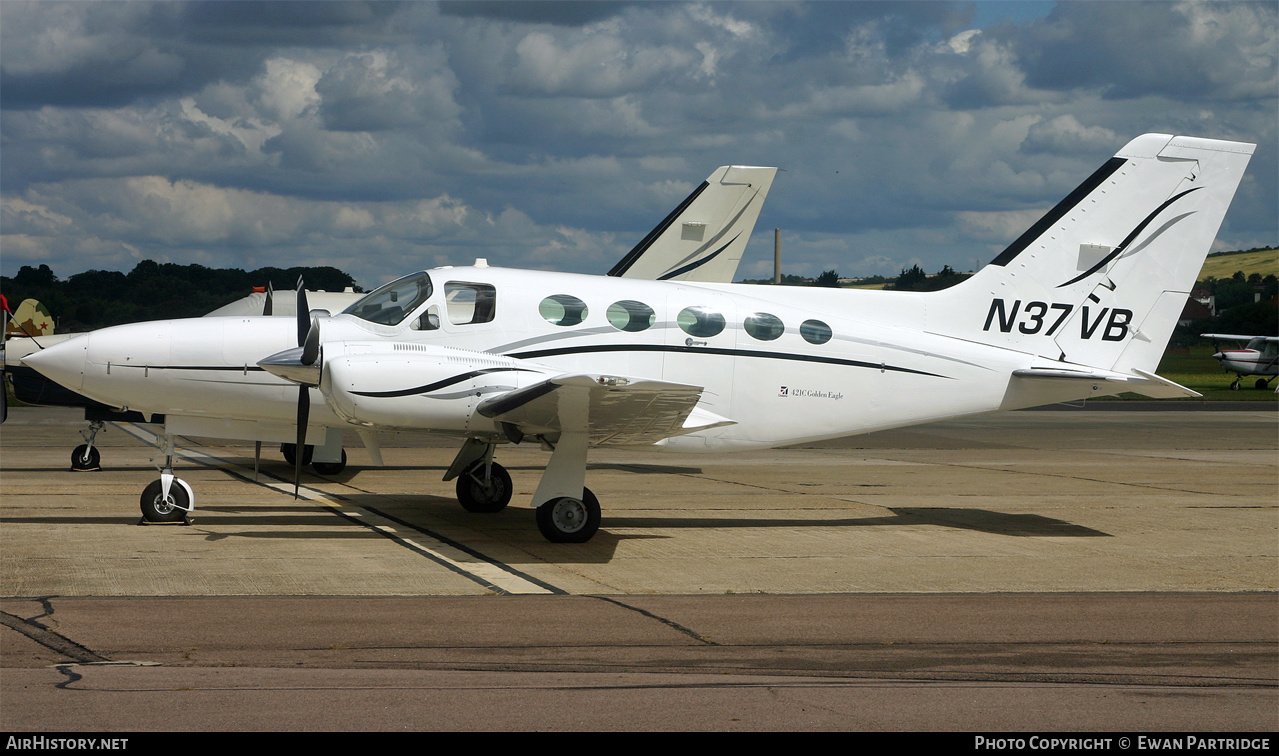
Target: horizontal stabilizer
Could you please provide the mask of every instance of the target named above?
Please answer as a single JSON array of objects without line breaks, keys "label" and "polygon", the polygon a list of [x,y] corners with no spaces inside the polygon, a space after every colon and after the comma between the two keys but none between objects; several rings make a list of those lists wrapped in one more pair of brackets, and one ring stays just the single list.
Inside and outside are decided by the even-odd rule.
[{"label": "horizontal stabilizer", "polygon": [[1075,369],[1056,367],[1035,367],[1012,371],[1015,378],[1038,380],[1061,380],[1112,384],[1100,394],[1116,394],[1126,392],[1131,392],[1154,398],[1191,398],[1203,396],[1197,392],[1166,379],[1140,369],[1134,369],[1134,375],[1096,369]]},{"label": "horizontal stabilizer", "polygon": [[561,412],[561,400],[567,390],[586,397],[586,420],[591,446],[650,445],[662,439],[728,424],[734,422],[695,407],[703,392],[701,387],[655,380],[591,374],[565,374],[486,400],[478,404],[477,411],[482,416],[516,426],[523,434],[533,436],[558,433],[565,429],[565,420]]}]

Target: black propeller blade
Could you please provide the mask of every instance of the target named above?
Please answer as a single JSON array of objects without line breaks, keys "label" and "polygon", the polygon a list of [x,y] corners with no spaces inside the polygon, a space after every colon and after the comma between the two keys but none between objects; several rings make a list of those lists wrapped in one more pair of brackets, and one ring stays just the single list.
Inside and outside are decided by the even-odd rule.
[{"label": "black propeller blade", "polygon": [[263,312],[263,316],[271,316],[273,313],[273,288],[272,283],[268,281]]},{"label": "black propeller blade", "polygon": [[[307,426],[309,418],[309,386],[300,385],[298,399],[295,456],[295,499],[298,497],[301,471],[304,455]],[[297,286],[296,305],[297,345],[305,350],[311,325],[303,279],[299,277]],[[318,352],[318,328],[316,328],[316,346]]]},{"label": "black propeller blade", "polygon": [[310,366],[315,364],[320,355],[320,341],[319,324],[318,319],[312,318],[308,331],[301,345],[304,348],[300,357],[300,362],[304,365]]}]

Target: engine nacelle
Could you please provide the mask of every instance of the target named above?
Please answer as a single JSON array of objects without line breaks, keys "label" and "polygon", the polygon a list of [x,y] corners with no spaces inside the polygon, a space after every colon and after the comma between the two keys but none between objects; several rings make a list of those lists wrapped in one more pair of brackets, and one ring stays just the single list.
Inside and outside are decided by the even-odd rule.
[{"label": "engine nacelle", "polygon": [[348,344],[342,354],[330,355],[331,345],[326,343],[320,389],[333,411],[348,423],[444,431],[498,432],[496,422],[475,413],[475,407],[482,399],[541,381],[553,373],[545,368],[515,359],[479,352],[425,344],[400,343],[388,344]]}]

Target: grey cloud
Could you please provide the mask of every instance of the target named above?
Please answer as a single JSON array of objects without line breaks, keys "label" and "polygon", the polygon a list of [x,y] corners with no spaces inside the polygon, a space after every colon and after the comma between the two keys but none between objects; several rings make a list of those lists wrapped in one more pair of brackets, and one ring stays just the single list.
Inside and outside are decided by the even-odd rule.
[{"label": "grey cloud", "polygon": [[[368,285],[411,268],[488,257],[495,263],[596,272],[635,242],[715,167],[729,163],[782,166],[758,228],[781,227],[796,273],[871,266],[888,273],[918,259],[928,269],[988,260],[1014,220],[1051,206],[1133,135],[1162,130],[1261,143],[1222,238],[1272,236],[1277,223],[1274,98],[1207,71],[1183,92],[1115,50],[1116,40],[1094,39],[1106,18],[1164,32],[1169,40],[1128,40],[1146,54],[1221,55],[1238,82],[1268,82],[1271,10],[1252,4],[1209,5],[1069,3],[1041,21],[972,30],[974,4],[925,2],[500,4],[83,3],[1,4],[4,160],[0,162],[5,270],[29,260],[49,261],[61,276],[135,256],[231,263],[323,262],[347,267]],[[1063,56],[1077,47],[1100,59],[1101,71],[1059,71]],[[71,78],[95,65],[107,91],[85,94]],[[747,253],[771,257],[771,234],[760,234]],[[40,80],[57,91],[36,92]]]},{"label": "grey cloud", "polygon": [[537,24],[547,24],[567,26],[578,26],[612,17],[623,12],[630,3],[613,1],[603,2],[599,0],[559,0],[555,2],[529,2],[522,0],[469,0],[447,1],[438,3],[442,13],[449,16],[490,19]]},{"label": "grey cloud", "polygon": [[405,56],[398,52],[373,51],[347,54],[324,72],[314,88],[322,99],[321,114],[328,129],[343,131],[380,131],[404,127],[450,128],[458,125],[462,110],[454,99],[459,84],[440,49],[428,49],[408,62],[401,60]]},{"label": "grey cloud", "polygon": [[1013,41],[1025,63],[1028,78],[1033,85],[1054,89],[1099,88],[1110,98],[1130,98],[1156,93],[1187,102],[1273,97],[1279,89],[1276,64],[1279,57],[1279,7],[1272,2],[1180,3],[1152,2],[1061,2],[1047,19],[1033,24]]},{"label": "grey cloud", "polygon": [[273,50],[286,45],[314,47],[349,45],[400,36],[388,22],[400,5],[390,2],[11,2],[7,0],[0,4],[0,39],[4,51],[0,74],[0,103],[6,108],[31,108],[47,104],[74,107],[106,107],[123,105],[143,99],[190,93],[219,80],[243,81],[251,77]]}]

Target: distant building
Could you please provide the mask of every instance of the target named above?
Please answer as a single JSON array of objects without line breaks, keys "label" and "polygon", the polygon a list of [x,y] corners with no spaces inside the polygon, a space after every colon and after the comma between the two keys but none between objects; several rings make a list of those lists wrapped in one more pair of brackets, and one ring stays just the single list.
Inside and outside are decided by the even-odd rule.
[{"label": "distant building", "polygon": [[1216,300],[1215,296],[1205,289],[1200,289],[1191,292],[1191,299],[1205,306],[1213,317],[1217,316],[1216,305]]},{"label": "distant building", "polygon": [[[1205,292],[1197,292],[1188,297],[1178,321],[1180,326],[1188,326],[1191,322],[1208,318],[1215,316],[1215,298]],[[1197,295],[1201,293],[1206,296],[1202,299]]]}]

